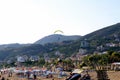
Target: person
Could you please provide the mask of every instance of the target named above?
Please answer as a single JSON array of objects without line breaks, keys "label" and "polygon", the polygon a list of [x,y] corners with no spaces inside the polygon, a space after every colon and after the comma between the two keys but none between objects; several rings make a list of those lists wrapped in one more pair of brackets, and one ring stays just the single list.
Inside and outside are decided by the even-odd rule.
[{"label": "person", "polygon": [[74,75],[71,71],[69,78],[65,79],[68,80]]},{"label": "person", "polygon": [[10,73],[11,78],[13,74],[11,70]]},{"label": "person", "polygon": [[12,72],[8,72],[8,77],[12,77]]},{"label": "person", "polygon": [[86,74],[88,74],[88,70],[86,70]]},{"label": "person", "polygon": [[88,80],[91,80],[90,75],[88,74],[86,74],[86,78],[84,79]]},{"label": "person", "polygon": [[37,77],[35,71],[33,75],[34,80],[36,80]]},{"label": "person", "polygon": [[27,73],[26,71],[27,77],[29,80],[30,74],[29,70]]},{"label": "person", "polygon": [[89,74],[85,74],[80,80],[91,80],[91,78]]},{"label": "person", "polygon": [[65,80],[78,80],[81,76],[81,74],[76,73],[72,74],[68,79]]},{"label": "person", "polygon": [[5,78],[3,76],[1,80],[5,80]]}]

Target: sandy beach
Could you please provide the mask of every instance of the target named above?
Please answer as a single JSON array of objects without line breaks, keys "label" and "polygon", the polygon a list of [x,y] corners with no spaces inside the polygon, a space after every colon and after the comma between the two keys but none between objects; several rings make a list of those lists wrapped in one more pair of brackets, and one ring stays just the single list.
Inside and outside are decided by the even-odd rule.
[{"label": "sandy beach", "polygon": [[[107,71],[108,76],[110,80],[120,80],[120,76],[118,75],[120,75],[120,71]],[[4,74],[3,76],[2,74],[0,80],[1,80],[2,77],[5,77],[5,80],[32,80],[34,79],[21,78],[17,76],[16,77],[16,73],[15,75],[14,73],[12,77],[8,77],[8,74]],[[67,77],[58,78],[57,76],[53,76],[53,78],[39,77],[38,76],[36,80],[65,80],[66,78]],[[97,74],[94,70],[93,72],[87,72],[90,74],[91,78],[91,80],[97,80]]]}]

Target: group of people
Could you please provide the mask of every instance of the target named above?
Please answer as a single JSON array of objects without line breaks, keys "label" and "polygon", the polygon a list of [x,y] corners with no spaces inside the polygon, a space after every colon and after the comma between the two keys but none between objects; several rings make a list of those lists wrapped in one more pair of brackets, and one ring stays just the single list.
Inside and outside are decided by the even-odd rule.
[{"label": "group of people", "polygon": [[[62,70],[57,71],[59,72],[52,72],[52,70],[44,70],[46,71],[39,70],[41,71],[38,70],[36,71],[32,71],[18,72],[19,73],[15,72],[17,73],[14,72],[17,77],[20,78],[27,78],[29,80],[38,80],[36,79],[40,76],[48,78],[52,78],[54,80],[53,77],[54,79],[54,73],[55,75],[58,74],[58,78],[63,78],[64,76],[68,79],[65,80],[91,80],[91,78],[89,74],[88,75],[88,71],[86,71],[86,74],[82,75],[84,74],[78,73],[72,73],[71,71],[69,78],[67,78],[68,75]],[[2,72],[1,70],[1,73],[0,80],[8,80],[11,78],[8,78],[13,76],[13,72],[9,71],[4,71]],[[6,74],[9,76],[5,77],[1,75],[3,75]]]},{"label": "group of people", "polygon": [[10,80],[8,78],[3,76],[3,75],[7,74],[9,76],[7,77],[12,77],[12,72],[10,71],[8,72],[4,71],[0,71],[0,80]]},{"label": "group of people", "polygon": [[10,79],[0,76],[0,80],[8,80]]}]

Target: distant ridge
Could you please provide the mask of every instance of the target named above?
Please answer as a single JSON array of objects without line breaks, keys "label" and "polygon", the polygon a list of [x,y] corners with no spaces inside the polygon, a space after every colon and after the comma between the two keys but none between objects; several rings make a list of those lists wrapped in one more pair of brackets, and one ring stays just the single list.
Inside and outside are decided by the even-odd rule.
[{"label": "distant ridge", "polygon": [[119,38],[120,36],[120,23],[119,23],[112,25],[98,30],[88,34],[82,37],[90,40],[96,39],[105,38],[103,39],[108,38],[110,39],[116,36]]},{"label": "distant ridge", "polygon": [[8,48],[18,48],[26,46],[30,46],[32,44],[22,44],[16,43],[12,43],[10,44],[6,44],[0,45],[0,50],[2,50]]},{"label": "distant ridge", "polygon": [[43,45],[49,43],[57,43],[65,41],[76,40],[80,39],[82,37],[80,36],[75,35],[73,36],[67,36],[59,34],[51,34],[53,35],[49,35],[45,37],[44,37],[41,39],[35,42],[34,44],[42,44]]}]

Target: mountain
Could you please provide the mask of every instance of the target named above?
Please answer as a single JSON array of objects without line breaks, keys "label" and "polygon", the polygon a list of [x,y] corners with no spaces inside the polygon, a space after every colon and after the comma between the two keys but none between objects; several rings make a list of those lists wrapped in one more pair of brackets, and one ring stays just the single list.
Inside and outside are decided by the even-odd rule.
[{"label": "mountain", "polygon": [[107,38],[111,39],[116,38],[120,38],[120,23],[118,23],[113,25],[112,25],[101,29],[88,34],[83,37],[85,40],[85,38],[89,40],[98,39],[107,39]]},{"label": "mountain", "polygon": [[42,44],[43,45],[49,43],[59,43],[65,41],[77,40],[81,38],[81,36],[68,36],[57,34],[52,34],[54,35],[50,35],[43,38],[35,42],[34,44]]},{"label": "mountain", "polygon": [[34,55],[39,55],[43,53],[46,53],[47,50],[44,46],[35,44],[30,44],[32,45],[23,46],[15,48],[11,47],[8,47],[0,50],[0,60],[3,60],[1,61],[6,60],[10,60],[8,59],[12,57],[15,58],[15,56],[21,55],[25,55],[29,56]]},{"label": "mountain", "polygon": [[0,50],[2,50],[8,48],[17,48],[27,46],[32,45],[30,44],[21,44],[17,43],[14,43],[10,44],[6,44],[0,45]]},{"label": "mountain", "polygon": [[[45,54],[43,53],[47,53],[51,56],[56,56],[53,54],[57,51],[59,51],[66,56],[70,56],[74,53],[76,53],[78,52],[80,48],[84,49],[88,51],[87,54],[92,53],[95,51],[97,51],[97,47],[98,49],[99,47],[101,52],[105,51],[114,50],[119,51],[120,47],[120,23],[116,24],[115,24],[104,28],[93,32],[84,36],[68,36],[56,34],[50,35],[43,38],[39,40],[32,44],[27,45],[21,44],[23,45],[17,44],[0,45],[0,60],[9,60],[7,59],[12,58],[18,55],[27,55],[29,56],[34,55],[38,55],[42,56]],[[87,47],[81,47],[81,42],[82,44],[82,46],[87,45],[83,43],[85,42],[89,43],[89,46]],[[112,46],[112,47],[108,45],[115,44],[115,47]],[[63,44],[58,44],[58,43],[62,43]],[[107,43],[107,47],[106,45]]]},{"label": "mountain", "polygon": [[120,42],[120,23],[119,23],[112,25],[98,30],[88,34],[84,36],[83,36],[81,40],[87,40],[89,42],[90,46],[90,48],[91,48],[95,49],[92,51],[96,51],[97,49],[97,48],[102,51],[113,50],[119,50],[120,44],[119,46]]}]

